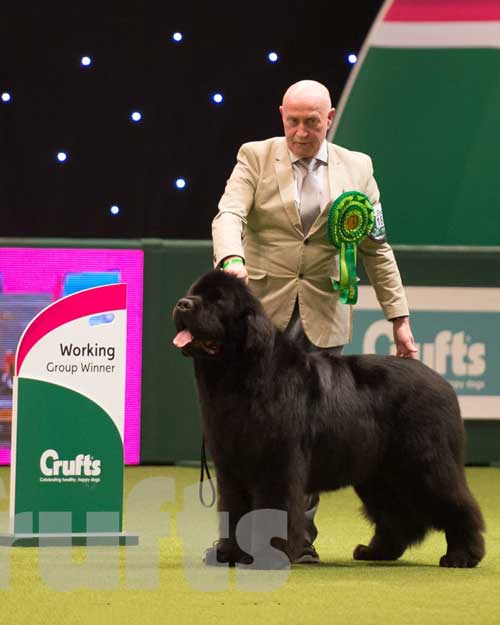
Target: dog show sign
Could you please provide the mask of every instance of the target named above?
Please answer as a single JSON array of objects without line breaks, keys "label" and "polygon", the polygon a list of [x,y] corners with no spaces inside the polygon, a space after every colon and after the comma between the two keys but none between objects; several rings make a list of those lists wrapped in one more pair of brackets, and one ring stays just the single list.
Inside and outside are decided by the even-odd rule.
[{"label": "dog show sign", "polygon": [[[497,374],[500,367],[500,289],[467,287],[410,287],[405,288],[411,313],[411,324],[418,351],[418,358],[445,377],[455,390],[458,396],[463,417],[469,419],[500,419],[500,380]],[[359,288],[359,300],[354,310],[355,318],[355,330],[352,343],[346,346],[345,354],[364,353],[395,354],[391,323],[384,319],[372,287],[364,286]]]},{"label": "dog show sign", "polygon": [[3,543],[51,545],[66,544],[137,544],[137,537],[122,533],[124,455],[123,448],[124,430],[127,294],[126,284],[121,283],[87,289],[57,300],[39,313],[25,329],[17,348],[14,377],[10,509],[10,534],[3,537]]}]

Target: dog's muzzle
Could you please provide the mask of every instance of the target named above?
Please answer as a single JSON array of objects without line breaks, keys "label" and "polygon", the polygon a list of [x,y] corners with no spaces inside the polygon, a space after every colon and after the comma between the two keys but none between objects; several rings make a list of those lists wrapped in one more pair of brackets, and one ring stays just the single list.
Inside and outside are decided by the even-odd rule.
[{"label": "dog's muzzle", "polygon": [[186,297],[181,299],[177,302],[176,307],[179,311],[184,312],[189,312],[193,310],[195,305],[195,303],[192,298]]},{"label": "dog's muzzle", "polygon": [[197,303],[198,297],[194,296],[186,296],[178,301],[174,309],[174,319],[177,323],[178,331],[173,340],[173,344],[178,348],[183,350],[184,355],[194,355],[190,352],[186,351],[185,348],[196,349],[201,350],[202,352],[211,356],[218,355],[220,351],[220,346],[218,342],[212,339],[199,340],[195,338],[191,332],[186,326],[186,321],[190,318],[190,314],[195,310]]}]

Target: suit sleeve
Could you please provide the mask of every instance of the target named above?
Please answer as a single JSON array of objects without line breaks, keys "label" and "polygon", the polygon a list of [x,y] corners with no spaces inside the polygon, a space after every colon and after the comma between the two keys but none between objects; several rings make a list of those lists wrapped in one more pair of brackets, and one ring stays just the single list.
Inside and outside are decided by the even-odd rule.
[{"label": "suit sleeve", "polygon": [[[409,310],[398,266],[392,248],[386,241],[380,242],[367,236],[360,244],[358,248],[365,269],[386,318],[390,319],[401,316],[409,315]],[[365,193],[373,204],[380,202],[380,193],[374,177],[371,159],[368,156],[367,167],[367,175]]]},{"label": "suit sleeve", "polygon": [[218,206],[218,212],[212,223],[212,234],[214,253],[214,266],[218,266],[221,260],[228,256],[238,255],[244,258],[242,239],[244,227],[247,223],[246,218],[254,203],[254,198],[258,177],[258,166],[257,159],[249,144],[244,144],[239,150],[237,156],[237,162],[226,184],[225,190]]}]

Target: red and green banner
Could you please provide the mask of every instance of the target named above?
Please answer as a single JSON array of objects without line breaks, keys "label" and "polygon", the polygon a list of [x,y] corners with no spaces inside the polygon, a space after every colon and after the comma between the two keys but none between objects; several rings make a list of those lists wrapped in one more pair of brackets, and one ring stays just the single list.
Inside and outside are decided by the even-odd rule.
[{"label": "red and green banner", "polygon": [[118,536],[122,529],[123,485],[123,454],[126,354],[126,284],[114,284],[81,291],[56,301],[36,316],[24,331],[18,346],[15,365],[13,437],[11,475],[11,531],[14,538],[64,536],[94,536],[109,533]]},{"label": "red and green banner", "polygon": [[500,222],[497,193],[500,93],[500,0],[388,0],[383,5],[369,33],[338,105],[336,118],[329,139],[348,148],[365,152],[372,156],[387,220],[388,238],[391,243],[451,245],[498,245]]}]

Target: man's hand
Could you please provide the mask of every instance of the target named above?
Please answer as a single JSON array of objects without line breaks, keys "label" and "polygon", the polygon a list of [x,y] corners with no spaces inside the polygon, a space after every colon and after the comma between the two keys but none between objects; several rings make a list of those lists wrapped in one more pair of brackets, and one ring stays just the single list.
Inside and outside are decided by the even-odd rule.
[{"label": "man's hand", "polygon": [[398,357],[409,358],[417,358],[417,349],[414,342],[414,338],[412,334],[408,317],[399,317],[392,320],[394,341],[396,346],[396,354]]},{"label": "man's hand", "polygon": [[[248,285],[248,273],[245,265],[241,262],[230,262],[224,270],[224,272],[233,274],[243,280]],[[231,256],[224,259],[222,265],[233,259],[242,259],[238,256]]]}]

